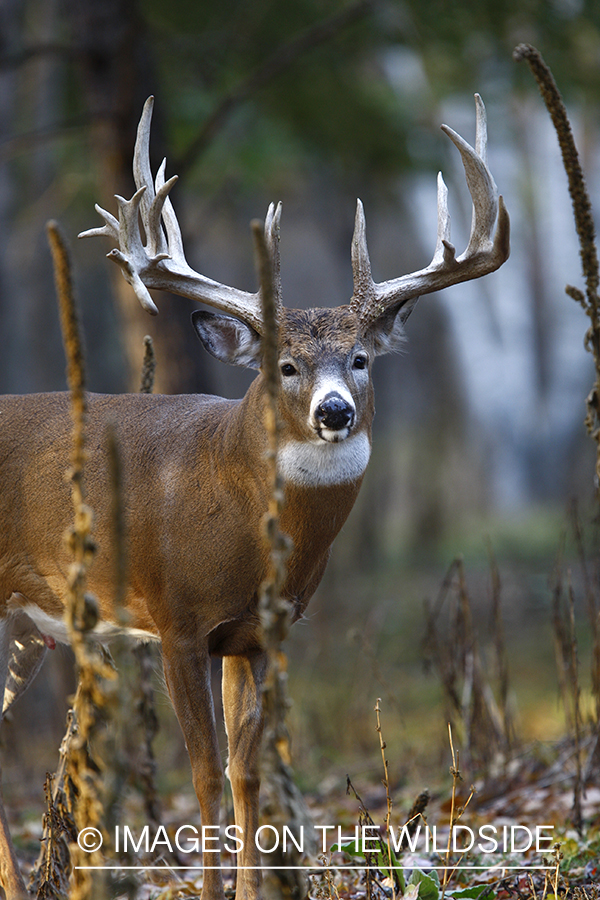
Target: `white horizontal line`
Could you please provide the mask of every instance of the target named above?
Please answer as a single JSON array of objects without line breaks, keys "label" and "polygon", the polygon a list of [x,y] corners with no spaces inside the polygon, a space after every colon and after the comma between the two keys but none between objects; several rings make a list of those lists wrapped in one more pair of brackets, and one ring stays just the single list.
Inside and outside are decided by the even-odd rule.
[{"label": "white horizontal line", "polygon": [[[313,871],[318,872],[330,869],[341,870],[370,870],[379,871],[391,869],[389,865],[382,864],[381,866],[347,865],[299,866],[239,866],[226,864],[219,866],[190,866],[168,865],[142,866],[75,866],[74,869],[85,870],[112,870],[116,871],[127,870],[143,871],[148,870],[194,870],[215,869],[232,870],[241,869],[270,871],[289,870]],[[431,865],[428,869],[455,871],[460,870],[475,870],[492,871],[498,869],[506,870],[541,871],[554,871],[557,866],[515,866],[500,864],[489,866],[453,866]],[[414,866],[392,866],[394,870],[412,870],[418,867]]]}]

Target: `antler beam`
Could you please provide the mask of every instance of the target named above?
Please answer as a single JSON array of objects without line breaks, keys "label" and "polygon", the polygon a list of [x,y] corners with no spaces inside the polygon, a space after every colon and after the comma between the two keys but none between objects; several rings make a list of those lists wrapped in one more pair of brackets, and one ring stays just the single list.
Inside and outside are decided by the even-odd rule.
[{"label": "antler beam", "polygon": [[375,283],[372,278],[366,239],[366,226],[362,203],[358,199],[352,249],[354,289],[351,305],[360,317],[363,324],[368,325],[390,309],[399,308],[410,300],[422,295],[493,272],[505,262],[509,255],[509,217],[487,164],[487,124],[484,104],[479,94],[475,94],[476,110],[476,140],[474,149],[459,135],[446,125],[440,126],[460,151],[473,204],[473,212],[470,238],[465,252],[457,257],[455,248],[450,239],[450,218],[448,210],[447,189],[441,174],[438,175],[438,230],[436,247],[432,261],[427,268],[383,283]]},{"label": "antler beam", "polygon": [[[108,257],[119,266],[145,310],[154,315],[159,312],[147,289],[167,291],[204,303],[221,311],[234,315],[262,334],[263,328],[259,293],[246,292],[214,281],[194,271],[186,262],[180,229],[169,194],[178,177],[176,175],[165,181],[166,160],[163,161],[153,182],[149,158],[149,142],[154,97],[149,97],[145,104],[138,128],[134,153],[133,172],[137,190],[129,201],[117,195],[118,219],[96,204],[96,209],[105,221],[104,226],[83,232],[78,237],[108,236],[117,242],[118,247],[110,251]],[[272,255],[278,304],[282,301],[279,274],[279,230],[281,206],[270,205],[265,222],[265,237]],[[144,245],[139,224],[141,218],[146,240]]]}]

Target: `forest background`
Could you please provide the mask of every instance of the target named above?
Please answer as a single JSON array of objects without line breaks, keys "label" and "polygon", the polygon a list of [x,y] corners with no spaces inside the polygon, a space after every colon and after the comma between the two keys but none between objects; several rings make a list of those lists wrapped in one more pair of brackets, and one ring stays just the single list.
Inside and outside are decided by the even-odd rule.
[{"label": "forest background", "polygon": [[[552,742],[563,733],[552,632],[553,571],[576,507],[586,535],[594,528],[594,447],[584,431],[585,397],[593,381],[592,363],[584,349],[585,315],[563,291],[582,277],[567,188],[556,141],[530,72],[512,60],[513,47],[524,40],[537,46],[551,66],[570,110],[594,208],[600,208],[600,6],[592,0],[381,0],[370,2],[195,0],[1,0],[0,22],[0,391],[16,393],[64,389],[64,362],[44,223],[56,217],[72,242],[76,284],[84,321],[89,388],[98,391],[137,389],[146,332],[154,337],[158,361],[156,390],[241,396],[252,374],[216,363],[201,349],[189,326],[190,302],[161,296],[156,320],[145,315],[99,240],[75,243],[76,233],[100,223],[93,202],[115,211],[114,193],[132,196],[131,157],[137,122],[146,96],[156,95],[151,153],[181,178],[173,193],[189,262],[209,277],[250,290],[256,286],[248,222],[280,198],[283,202],[281,253],[284,300],[289,307],[338,305],[351,295],[350,243],[357,195],[364,201],[374,276],[378,282],[427,265],[436,240],[435,173],[441,168],[449,185],[454,241],[463,250],[470,226],[470,203],[458,154],[438,128],[442,121],[474,140],[474,91],[481,93],[488,111],[490,165],[512,219],[512,256],[504,268],[485,280],[423,298],[407,324],[409,342],[404,355],[377,360],[374,453],[357,506],[334,548],[328,572],[303,621],[293,629],[288,642],[291,734],[296,775],[305,791],[344,790],[346,773],[369,784],[380,779],[380,759],[372,709],[382,696],[394,783],[420,788],[447,756],[447,692],[426,661],[424,599],[434,600],[452,560],[462,554],[482,667],[496,685],[491,600],[500,594],[511,691],[503,702],[519,741]],[[73,678],[67,651],[58,649],[3,731],[6,800],[40,798],[44,772],[53,767]],[[189,784],[185,750],[165,697],[160,696],[163,730],[158,753],[162,789]],[[584,709],[591,701],[586,667],[591,635],[584,623],[579,631]],[[451,612],[440,611],[440,634],[450,630]],[[577,566],[577,549],[567,539],[566,562]],[[582,597],[575,590],[576,609],[585,623]]]}]

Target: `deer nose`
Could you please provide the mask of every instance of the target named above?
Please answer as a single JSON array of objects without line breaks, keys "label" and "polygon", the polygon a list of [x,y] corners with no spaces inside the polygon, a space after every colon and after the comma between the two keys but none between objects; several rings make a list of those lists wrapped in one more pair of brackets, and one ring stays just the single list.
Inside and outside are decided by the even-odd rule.
[{"label": "deer nose", "polygon": [[344,399],[338,395],[333,395],[323,400],[315,409],[315,415],[317,422],[323,427],[335,431],[351,427],[354,421],[354,408]]}]

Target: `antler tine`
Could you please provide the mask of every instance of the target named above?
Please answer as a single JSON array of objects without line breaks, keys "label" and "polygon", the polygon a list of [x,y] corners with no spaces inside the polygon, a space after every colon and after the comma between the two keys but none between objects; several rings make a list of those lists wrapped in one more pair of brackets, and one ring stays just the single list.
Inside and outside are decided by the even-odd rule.
[{"label": "antler tine", "polygon": [[[154,183],[149,160],[149,146],[153,101],[151,96],[144,106],[138,129],[134,153],[134,177],[137,189],[130,201],[117,196],[120,220],[96,206],[105,221],[105,226],[81,233],[80,237],[104,235],[116,240],[119,246],[107,255],[119,265],[125,278],[132,286],[143,307],[154,315],[158,311],[149,294],[149,288],[170,292],[196,300],[237,317],[262,334],[263,328],[259,294],[239,290],[212,280],[194,271],[186,262],[179,225],[169,195],[177,176],[165,181],[165,161],[160,167]],[[271,245],[274,251],[277,244],[280,212],[279,207],[270,217]],[[140,216],[146,236],[146,246],[142,240],[139,223]]]},{"label": "antler tine", "polygon": [[112,214],[105,210],[97,204],[95,204],[95,209],[104,220],[106,224],[100,227],[89,229],[79,234],[80,238],[100,236],[108,236],[118,241],[119,231],[119,222]]},{"label": "antler tine", "polygon": [[487,167],[487,119],[485,107],[481,96],[475,92],[476,118],[476,131],[475,152],[482,160]]},{"label": "antler tine", "polygon": [[434,255],[432,261],[432,265],[445,261],[448,265],[455,257],[456,253],[454,245],[450,242],[451,230],[451,220],[448,208],[448,190],[440,171],[437,177],[437,198],[438,220],[437,240]]},{"label": "antler tine", "polygon": [[169,255],[174,261],[185,264],[185,257],[180,227],[170,198],[168,195],[172,187],[179,178],[175,175],[165,183],[166,157],[162,162],[156,177],[156,197],[153,205],[154,209],[153,213],[160,218],[161,214],[166,229]]},{"label": "antler tine", "polygon": [[370,260],[366,237],[366,223],[363,204],[361,200],[357,198],[354,229],[351,248],[351,258],[353,273],[353,282],[354,288],[351,306],[355,308],[365,303],[373,302],[375,295],[375,285],[372,278]]},{"label": "antler tine", "polygon": [[445,124],[441,129],[449,136],[460,152],[473,205],[472,225],[468,246],[459,258],[450,240],[450,218],[448,210],[447,189],[440,172],[438,179],[438,235],[433,259],[427,268],[383,283],[374,283],[371,277],[364,233],[364,214],[358,210],[352,249],[352,258],[354,274],[354,292],[351,304],[365,325],[371,323],[389,309],[398,308],[419,296],[458,283],[483,276],[499,268],[509,256],[509,221],[508,214],[487,164],[487,124],[485,108],[480,96],[476,93],[476,150]]},{"label": "antler tine", "polygon": [[119,208],[119,233],[118,238],[121,249],[113,249],[107,256],[120,267],[126,279],[131,285],[143,308],[152,315],[156,315],[158,310],[140,276],[135,262],[145,258],[145,249],[142,242],[138,221],[139,209],[146,190],[145,185],[138,189],[129,202],[117,194],[116,197]]},{"label": "antler tine", "polygon": [[282,304],[281,270],[280,263],[280,224],[282,209],[282,205],[280,201],[275,208],[274,203],[270,203],[267,213],[264,226],[264,231],[266,243],[270,253],[272,269],[273,285],[276,301],[279,309]]},{"label": "antler tine", "polygon": [[[150,135],[154,101],[154,97],[150,96],[146,99],[138,126],[137,131],[133,157],[133,175],[137,190],[147,188],[140,204],[140,213],[145,229],[151,232],[147,235],[148,243],[154,249],[154,253],[166,251],[166,246],[160,225],[160,215],[158,219],[158,232],[152,232],[149,226],[151,225],[150,214],[155,198],[154,182],[150,164]],[[156,226],[155,220],[152,224]]]},{"label": "antler tine", "polygon": [[483,123],[481,134],[478,126],[477,142],[482,145],[483,157],[476,152],[463,138],[446,125],[441,125],[442,129],[450,138],[461,153],[467,183],[473,204],[473,212],[470,239],[464,257],[471,255],[477,250],[491,243],[491,237],[498,213],[498,193],[496,185],[484,159],[487,154],[486,119],[484,110],[481,119]]},{"label": "antler tine", "polygon": [[184,259],[181,235],[175,218],[175,222],[178,241],[173,242],[176,246],[176,253],[172,249],[168,234],[167,242],[168,246],[168,253],[167,251],[161,223],[165,205],[169,200],[168,195],[171,189],[178,180],[178,175],[172,176],[168,181],[164,183],[164,171],[166,160],[163,160],[156,181],[156,193],[148,212],[145,226],[147,233],[147,250],[149,255],[156,258],[161,253],[163,258]]}]

